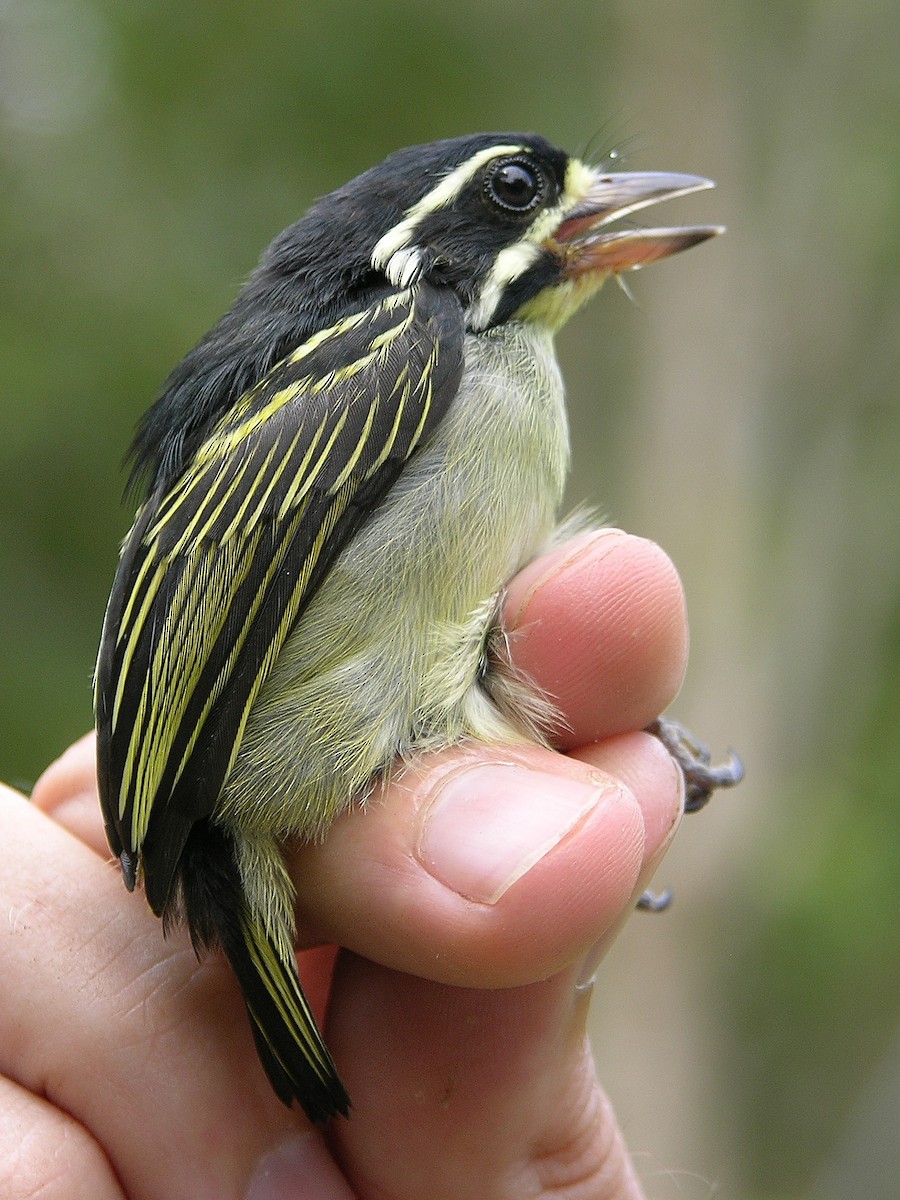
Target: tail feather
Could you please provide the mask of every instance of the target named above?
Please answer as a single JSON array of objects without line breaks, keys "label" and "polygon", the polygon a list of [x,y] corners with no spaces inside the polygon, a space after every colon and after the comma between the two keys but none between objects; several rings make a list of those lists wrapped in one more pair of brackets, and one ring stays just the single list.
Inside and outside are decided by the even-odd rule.
[{"label": "tail feather", "polygon": [[222,945],[241,985],[258,1053],[277,1095],[289,1106],[296,1098],[312,1121],[323,1122],[337,1113],[347,1115],[350,1102],[299,982],[292,952],[289,961],[274,939],[244,911],[242,915],[240,936]]},{"label": "tail feather", "polygon": [[276,1094],[289,1107],[296,1099],[312,1121],[323,1122],[337,1114],[347,1115],[351,1103],[301,988],[289,938],[275,936],[249,908],[240,880],[233,841],[225,832],[203,821],[193,829],[185,849],[181,870],[184,910],[196,949],[222,947],[241,987],[259,1057]]}]

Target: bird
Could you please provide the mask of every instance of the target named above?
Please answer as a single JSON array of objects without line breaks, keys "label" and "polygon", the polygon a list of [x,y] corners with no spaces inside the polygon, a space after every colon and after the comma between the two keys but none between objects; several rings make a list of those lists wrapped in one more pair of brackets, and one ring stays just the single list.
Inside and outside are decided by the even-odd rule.
[{"label": "bird", "polygon": [[647,229],[622,219],[652,204],[713,186],[708,179],[678,173],[612,171],[570,155],[534,133],[488,133],[445,139],[398,151],[320,200],[272,241],[229,310],[176,367],[138,426],[131,451],[132,481],[145,495],[122,547],[101,633],[94,687],[99,791],[108,840],[130,891],[139,883],[164,928],[186,921],[197,954],[223,950],[240,984],[259,1058],[278,1097],[320,1123],[349,1111],[350,1099],[299,983],[294,946],[293,890],[283,856],[285,838],[321,839],[336,816],[393,768],[423,751],[472,739],[495,744],[546,739],[550,702],[511,669],[498,624],[506,582],[559,536],[559,515],[570,457],[564,389],[554,348],[554,333],[607,280],[703,242],[722,231],[717,225]]}]

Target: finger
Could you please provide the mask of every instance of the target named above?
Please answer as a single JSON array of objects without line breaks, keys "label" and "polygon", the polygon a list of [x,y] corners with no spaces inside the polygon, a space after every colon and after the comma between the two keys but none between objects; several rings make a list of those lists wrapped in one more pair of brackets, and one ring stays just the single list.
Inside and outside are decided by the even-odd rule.
[{"label": "finger", "polygon": [[576,989],[574,969],[527,987],[489,991],[448,987],[390,971],[355,956],[343,956],[336,978],[328,1036],[354,1098],[353,1119],[333,1127],[331,1134],[341,1165],[359,1195],[408,1200],[516,1200],[520,1197],[603,1196],[637,1200],[642,1196],[612,1113],[597,1085],[585,1028],[587,996]]},{"label": "finger", "polygon": [[[557,741],[567,750],[623,731],[643,728],[669,704],[679,688],[685,665],[687,642],[683,595],[677,574],[669,559],[654,543],[613,530],[602,530],[579,537],[527,567],[510,584],[505,612],[515,664],[557,700],[567,725]],[[31,800],[104,857],[108,853],[97,801],[93,734],[87,734],[50,766],[35,786]]]},{"label": "finger", "polygon": [[94,1200],[126,1200],[105,1154],[92,1137],[69,1115],[8,1079],[0,1078],[0,1195],[13,1199],[38,1197],[42,1200],[70,1200],[75,1196],[90,1197]]},{"label": "finger", "polygon": [[672,840],[683,813],[684,781],[682,772],[656,737],[641,733],[624,735],[586,746],[572,752],[571,757],[606,771],[623,782],[642,802],[641,806],[644,825],[644,868],[640,882],[641,889],[647,886],[647,872],[655,870]]},{"label": "finger", "polygon": [[49,815],[102,857],[109,857],[110,853],[105,834],[100,810],[96,776],[96,741],[94,732],[90,732],[78,740],[47,768],[35,784],[31,798],[32,804]]},{"label": "finger", "polygon": [[628,734],[591,749],[590,761],[571,760],[538,747],[509,749],[460,747],[426,758],[391,783],[363,809],[355,809],[337,820],[323,846],[301,846],[291,857],[302,926],[381,964],[439,982],[478,987],[509,987],[545,979],[581,957],[608,930],[616,927],[654,867],[678,819],[682,801],[681,775],[657,740],[645,734]]},{"label": "finger", "polygon": [[[682,804],[680,773],[656,738],[630,733],[582,751],[578,758],[634,797],[611,808],[620,820],[604,824],[602,800],[490,905],[471,902],[471,880],[516,829],[508,811],[499,818],[500,845],[490,842],[491,822],[482,823],[475,839],[467,835],[464,801],[461,845],[452,846],[452,860],[472,854],[460,911],[435,901],[431,888],[420,889],[398,862],[383,865],[403,899],[403,907],[357,913],[364,931],[400,931],[399,955],[416,943],[419,922],[431,930],[411,973],[390,969],[357,955],[342,953],[333,983],[328,1039],[354,1100],[353,1120],[334,1126],[330,1134],[348,1178],[361,1195],[498,1200],[522,1196],[601,1195],[637,1200],[643,1195],[609,1107],[597,1084],[585,1027],[590,982],[598,960],[670,841]],[[416,802],[413,787],[391,785],[380,810],[374,805],[355,821],[391,824],[392,808]],[[574,950],[573,930],[582,936],[585,903],[593,918],[590,949],[560,969],[559,962]],[[503,808],[507,796],[496,775],[481,798]],[[527,789],[512,788],[521,825],[529,827]],[[512,968],[527,965],[535,974],[522,986],[496,986],[516,982]],[[539,765],[565,764],[565,781],[575,778],[574,763],[551,755]],[[383,841],[379,830],[364,831],[376,860]],[[441,820],[439,835],[453,839],[459,832],[452,821]],[[357,900],[371,880],[352,871]],[[447,982],[473,984],[478,974],[492,988],[447,986]],[[640,813],[640,830],[628,825],[628,811]],[[493,962],[509,973],[503,982],[488,967]],[[426,821],[431,783],[423,776]],[[406,860],[416,859],[418,838],[407,849]],[[398,825],[416,827],[407,812]],[[391,884],[374,895],[384,902]],[[623,861],[640,865],[621,873]],[[351,815],[343,836],[353,836]],[[555,803],[536,793],[536,804]]]},{"label": "finger", "polygon": [[161,926],[139,894],[125,894],[118,871],[13,792],[0,788],[0,910],[6,915],[0,926],[0,1073],[77,1119],[106,1150],[129,1200],[196,1200],[197,1195],[244,1198],[252,1176],[303,1124],[276,1100],[257,1061],[237,985],[225,963],[215,955],[198,964],[182,930],[163,941]]},{"label": "finger", "polygon": [[[451,751],[437,758],[434,778],[424,768],[412,771],[361,810],[354,810],[337,822],[324,846],[298,848],[294,860],[301,927],[311,940],[333,940],[397,968],[487,986],[535,979],[577,954],[599,924],[617,912],[657,858],[661,842],[670,835],[680,811],[680,777],[657,740],[642,736],[617,739],[577,753],[585,761],[577,766],[537,748],[490,756],[483,764],[479,754]],[[34,803],[67,821],[106,857],[95,791],[83,785],[93,771],[93,741],[85,737],[52,766],[35,788]],[[579,910],[567,913],[568,944],[554,947],[543,936],[527,936],[498,956],[497,935],[509,919],[526,926],[532,888],[553,865],[554,876],[571,870],[572,881],[588,876]],[[468,894],[480,885],[492,894],[533,858],[538,871],[501,907],[472,899]],[[469,874],[454,887],[433,873],[449,861]],[[569,830],[584,805],[586,814],[605,793],[607,798],[576,831]],[[549,930],[555,907],[567,902],[562,891],[553,891],[547,911]],[[530,830],[537,844],[512,843],[509,832]],[[432,937],[450,945],[436,957]],[[436,829],[445,843],[433,858]],[[560,779],[565,793],[552,802]],[[478,849],[483,853],[479,861],[465,859]],[[120,890],[113,901],[124,904],[126,897]]]},{"label": "finger", "polygon": [[609,529],[581,536],[525,568],[510,584],[504,614],[516,667],[538,683],[558,705],[568,726],[557,740],[562,749],[570,749],[620,732],[642,729],[670,704],[679,689],[686,665],[687,629],[682,586],[673,564],[658,546],[647,540]]}]

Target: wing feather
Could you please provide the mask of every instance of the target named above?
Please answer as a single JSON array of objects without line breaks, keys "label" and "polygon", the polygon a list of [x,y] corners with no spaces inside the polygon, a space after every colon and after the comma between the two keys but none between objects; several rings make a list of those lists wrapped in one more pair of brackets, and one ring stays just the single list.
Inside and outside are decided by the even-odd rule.
[{"label": "wing feather", "polygon": [[160,913],[169,905],[177,864],[192,823],[210,814],[237,753],[250,707],[289,633],[340,550],[394,480],[404,464],[434,430],[456,393],[462,368],[463,321],[459,303],[451,293],[420,285],[400,292],[318,334],[281,361],[222,418],[178,481],[146,501],[125,543],[104,626],[95,684],[101,800],[111,841],[131,886],[141,868],[150,904]]}]

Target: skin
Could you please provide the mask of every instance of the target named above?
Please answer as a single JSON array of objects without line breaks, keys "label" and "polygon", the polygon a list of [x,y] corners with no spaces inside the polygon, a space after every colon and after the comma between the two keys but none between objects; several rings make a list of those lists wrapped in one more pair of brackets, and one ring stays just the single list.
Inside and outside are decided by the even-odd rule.
[{"label": "skin", "polygon": [[43,775],[29,804],[9,789],[1,790],[0,901],[8,919],[0,923],[0,1194],[12,1197],[189,1200],[351,1200],[521,1200],[636,1200],[643,1195],[609,1104],[597,1081],[585,1033],[592,974],[657,867],[678,823],[682,799],[680,774],[657,741],[639,731],[675,696],[685,666],[687,639],[682,589],[670,560],[654,544],[612,530],[583,536],[526,569],[510,586],[505,615],[517,664],[557,697],[568,726],[556,753],[536,748],[507,753],[460,746],[431,757],[392,780],[368,804],[339,818],[323,845],[297,847],[290,859],[300,891],[301,968],[307,993],[320,1011],[331,987],[326,1036],[354,1099],[352,1116],[317,1132],[276,1100],[257,1062],[235,979],[218,957],[197,964],[183,929],[165,939],[139,892],[128,895],[109,859],[97,806],[92,737],[83,738]]}]

